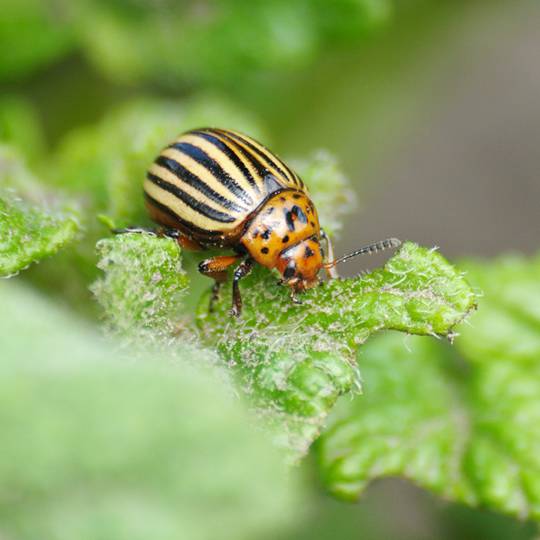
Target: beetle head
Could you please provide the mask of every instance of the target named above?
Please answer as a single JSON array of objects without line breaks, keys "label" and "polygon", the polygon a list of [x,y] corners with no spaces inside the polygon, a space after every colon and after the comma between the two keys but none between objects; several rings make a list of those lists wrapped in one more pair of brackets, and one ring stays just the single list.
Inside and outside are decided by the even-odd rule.
[{"label": "beetle head", "polygon": [[316,285],[319,281],[318,274],[323,264],[323,255],[319,241],[316,236],[312,236],[282,251],[279,255],[276,266],[278,270],[283,277],[283,282],[297,291],[302,291]]}]

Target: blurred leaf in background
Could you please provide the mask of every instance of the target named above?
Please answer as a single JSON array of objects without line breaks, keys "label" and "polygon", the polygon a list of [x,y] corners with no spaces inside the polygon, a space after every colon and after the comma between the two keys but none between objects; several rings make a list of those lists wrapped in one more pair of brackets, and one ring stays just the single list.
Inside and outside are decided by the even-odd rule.
[{"label": "blurred leaf in background", "polygon": [[521,518],[540,520],[540,350],[538,341],[540,284],[540,257],[529,259],[514,257],[488,263],[469,263],[467,278],[486,292],[480,308],[460,330],[463,334],[452,349],[433,341],[420,338],[405,339],[390,334],[374,340],[362,349],[358,359],[364,378],[365,394],[347,402],[343,401],[317,446],[323,481],[331,492],[345,499],[356,499],[374,477],[400,475],[449,499],[506,512]]},{"label": "blurred leaf in background", "polygon": [[224,374],[213,370],[215,352],[179,344],[173,358],[156,353],[121,353],[113,343],[103,341],[93,330],[28,289],[12,282],[0,284],[1,305],[0,340],[2,351],[0,394],[2,449],[0,456],[0,535],[7,538],[32,539],[112,538],[116,539],[231,538],[254,538],[267,529],[281,530],[303,516],[299,504],[302,491],[294,475],[288,474],[279,456],[274,451],[233,396]]},{"label": "blurred leaf in background", "polygon": [[134,0],[109,2],[87,1],[78,2],[74,10],[83,45],[92,61],[110,77],[133,81],[150,79],[171,87],[178,83],[213,83],[237,86],[264,72],[279,74],[313,62],[325,45],[343,39],[355,39],[389,19],[392,3],[388,0],[295,1],[271,0],[254,6],[248,2],[230,0],[219,2],[190,1],[181,3],[165,0],[151,4]]},{"label": "blurred leaf in background", "polygon": [[44,157],[45,146],[45,138],[42,127],[40,123],[38,112],[31,102],[21,97],[14,95],[10,95],[0,98],[0,143],[11,145],[19,150],[30,163],[34,164]]},{"label": "blurred leaf in background", "polygon": [[12,80],[29,74],[60,58],[72,49],[75,39],[64,9],[64,2],[53,0],[3,0],[0,12],[0,79]]},{"label": "blurred leaf in background", "polygon": [[326,45],[339,41],[356,39],[387,21],[392,11],[392,1],[384,0],[295,1],[271,0],[254,8],[249,3],[229,0],[217,3],[202,1],[177,2],[165,0],[150,3],[137,0],[81,0],[75,3],[64,0],[25,0],[21,2],[6,0],[0,18],[0,50],[5,52],[0,59],[0,77],[11,79],[24,75],[64,55],[75,48],[81,48],[96,66],[114,80],[130,81],[153,80],[171,87],[180,83],[235,83],[264,71],[278,73],[311,63]]}]

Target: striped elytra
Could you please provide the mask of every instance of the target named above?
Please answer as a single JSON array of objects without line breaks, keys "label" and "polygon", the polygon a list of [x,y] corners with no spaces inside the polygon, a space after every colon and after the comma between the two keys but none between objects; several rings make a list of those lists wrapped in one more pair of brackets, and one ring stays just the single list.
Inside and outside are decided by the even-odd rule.
[{"label": "striped elytra", "polygon": [[285,190],[297,190],[305,192],[305,186],[301,179],[279,159],[258,142],[244,135],[228,130],[209,128],[193,130],[182,135],[162,151],[148,171],[144,187],[147,206],[153,218],[166,226],[176,226],[186,234],[205,244],[231,245],[245,222],[275,192]]},{"label": "striped elytra", "polygon": [[[239,316],[242,305],[238,282],[250,272],[255,263],[277,270],[282,276],[281,283],[290,287],[291,298],[296,301],[296,293],[317,285],[319,272],[324,268],[329,278],[337,277],[336,264],[353,256],[399,245],[399,241],[392,239],[370,245],[338,260],[334,260],[331,243],[320,227],[317,212],[304,183],[285,163],[257,141],[235,131],[212,128],[201,128],[184,133],[162,151],[149,169],[144,184],[145,202],[151,218],[161,226],[157,234],[172,237],[185,249],[203,250],[211,247],[228,248],[234,253],[203,260],[199,266],[200,272],[215,279],[210,310],[218,294],[220,285],[226,280],[229,266],[237,264],[233,274],[233,301],[231,313]],[[144,229],[128,228],[114,232],[139,232]],[[323,241],[327,247],[326,258],[322,246]]]}]

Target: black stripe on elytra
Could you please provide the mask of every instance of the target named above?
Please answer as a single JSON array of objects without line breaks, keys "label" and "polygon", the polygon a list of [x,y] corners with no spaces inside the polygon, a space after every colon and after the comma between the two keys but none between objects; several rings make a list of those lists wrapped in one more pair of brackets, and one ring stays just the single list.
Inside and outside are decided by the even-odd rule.
[{"label": "black stripe on elytra", "polygon": [[179,163],[173,159],[160,155],[155,161],[155,163],[163,167],[174,175],[194,188],[213,201],[234,212],[241,213],[246,212],[246,207],[238,205],[230,200],[214,191],[209,185]]},{"label": "black stripe on elytra", "polygon": [[265,160],[275,169],[287,180],[292,180],[297,183],[295,178],[286,165],[282,163],[283,167],[291,174],[288,175],[280,166],[271,155],[271,152],[265,148],[266,153],[262,151],[249,141],[245,138],[235,133],[227,133],[236,140],[245,144],[253,151],[259,156]]},{"label": "black stripe on elytra", "polygon": [[258,185],[248,169],[239,157],[236,152],[232,149],[224,142],[216,136],[208,132],[196,130],[189,133],[199,136],[212,144],[226,155],[231,160],[244,176],[250,184],[258,190]]},{"label": "black stripe on elytra", "polygon": [[149,172],[147,174],[147,178],[153,183],[164,190],[174,195],[193,210],[209,219],[223,223],[230,223],[236,221],[235,217],[216,210],[196,199],[178,187],[168,182]]},{"label": "black stripe on elytra", "polygon": [[240,153],[249,160],[257,172],[257,173],[263,181],[265,177],[269,172],[265,166],[256,155],[247,148],[243,146],[239,142],[232,138],[229,132],[219,130],[218,133],[230,142],[237,150]]},{"label": "black stripe on elytra", "polygon": [[207,230],[196,226],[192,223],[179,217],[176,212],[167,206],[161,203],[151,196],[145,191],[144,196],[148,203],[173,219],[187,231],[203,236],[209,237],[210,236],[221,236],[223,232],[215,230]]},{"label": "black stripe on elytra", "polygon": [[288,210],[285,210],[285,218],[289,231],[293,232],[295,229],[294,219],[295,219],[292,212]]},{"label": "black stripe on elytra", "polygon": [[197,146],[189,143],[181,142],[177,142],[170,145],[170,148],[173,148],[188,156],[199,164],[207,169],[215,178],[216,182],[218,182],[228,189],[234,196],[251,206],[253,201],[241,186],[220,166],[218,162],[209,156],[204,150]]}]

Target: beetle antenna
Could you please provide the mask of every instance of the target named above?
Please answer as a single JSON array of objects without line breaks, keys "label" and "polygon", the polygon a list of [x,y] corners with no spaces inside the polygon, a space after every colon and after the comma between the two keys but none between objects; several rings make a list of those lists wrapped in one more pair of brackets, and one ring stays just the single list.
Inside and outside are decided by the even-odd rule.
[{"label": "beetle antenna", "polygon": [[369,245],[361,248],[353,252],[343,256],[331,262],[324,264],[324,268],[332,268],[336,266],[336,265],[354,257],[365,254],[371,254],[391,248],[396,248],[401,245],[401,241],[396,238],[390,238]]}]

